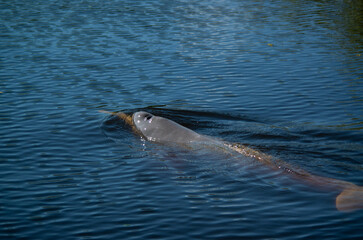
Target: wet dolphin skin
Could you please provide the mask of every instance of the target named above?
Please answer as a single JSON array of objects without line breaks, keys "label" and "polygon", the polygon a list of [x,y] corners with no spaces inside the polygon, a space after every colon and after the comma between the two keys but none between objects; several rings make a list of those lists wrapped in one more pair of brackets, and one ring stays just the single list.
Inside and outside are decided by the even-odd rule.
[{"label": "wet dolphin skin", "polygon": [[[162,144],[169,143],[184,146],[191,146],[198,143],[208,143],[208,148],[212,150],[214,149],[210,146],[219,146],[215,148],[216,152],[221,150],[221,146],[226,149],[231,150],[246,156],[251,157],[263,163],[276,170],[281,170],[281,166],[290,166],[280,161],[278,163],[271,161],[272,157],[268,155],[239,144],[232,144],[207,136],[197,133],[173,121],[166,118],[160,117],[144,111],[136,112],[131,116],[121,112],[115,112],[99,111],[101,112],[115,115],[124,120],[126,124],[130,126],[134,132],[149,141]],[[284,171],[293,177],[309,184],[336,190],[341,191],[336,198],[336,207],[339,211],[348,212],[363,209],[363,187],[341,180],[314,175],[302,170],[297,172],[290,169]]]}]

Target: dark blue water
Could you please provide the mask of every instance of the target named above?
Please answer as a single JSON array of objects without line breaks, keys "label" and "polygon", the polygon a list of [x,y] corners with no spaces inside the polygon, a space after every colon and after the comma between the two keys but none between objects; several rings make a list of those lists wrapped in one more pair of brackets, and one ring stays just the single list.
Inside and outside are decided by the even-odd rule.
[{"label": "dark blue water", "polygon": [[296,239],[350,239],[363,237],[363,211],[348,213],[337,212],[334,204],[336,192],[323,191],[284,179],[250,171],[244,162],[205,150],[198,152],[181,151],[145,142],[130,132],[120,120],[97,112],[103,110],[131,112],[142,109],[174,120],[198,132],[232,142],[242,143],[319,175],[341,179],[363,186],[363,61],[362,2],[341,0],[327,1],[251,1],[226,0],[214,1],[96,1],[14,1],[0,1],[0,239],[259,239],[263,238]]}]

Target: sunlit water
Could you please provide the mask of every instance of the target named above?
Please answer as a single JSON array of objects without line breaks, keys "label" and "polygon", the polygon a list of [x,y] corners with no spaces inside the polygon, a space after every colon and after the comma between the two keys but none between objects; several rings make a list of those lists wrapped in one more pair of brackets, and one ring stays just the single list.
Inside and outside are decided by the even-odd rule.
[{"label": "sunlit water", "polygon": [[0,1],[0,239],[259,239],[263,238],[296,239],[358,239],[363,237],[363,211],[343,213],[337,211],[334,204],[336,193],[314,188],[256,166],[250,159],[207,149],[192,151],[145,142],[115,117],[102,115],[98,110],[125,111],[129,113],[144,110],[169,118],[200,133],[230,142],[242,143],[315,174],[345,180],[363,186],[363,130],[362,7],[360,1],[337,0],[331,1],[232,1],[35,1]]}]

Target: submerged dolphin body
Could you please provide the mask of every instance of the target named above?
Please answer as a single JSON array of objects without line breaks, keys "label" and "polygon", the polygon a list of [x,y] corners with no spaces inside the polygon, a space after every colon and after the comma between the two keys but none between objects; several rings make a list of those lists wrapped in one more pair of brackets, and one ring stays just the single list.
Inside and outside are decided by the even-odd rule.
[{"label": "submerged dolphin body", "polygon": [[339,211],[348,212],[363,209],[363,188],[352,183],[340,180],[314,175],[302,170],[296,171],[292,170],[287,163],[279,161],[273,161],[271,156],[268,155],[239,144],[232,144],[215,139],[211,137],[199,134],[171,120],[148,113],[143,111],[135,113],[131,116],[121,112],[116,113],[104,111],[99,112],[115,115],[124,120],[125,123],[131,127],[134,132],[149,141],[159,143],[180,145],[189,148],[196,144],[212,146],[216,146],[220,149],[236,152],[245,156],[250,157],[268,166],[273,169],[282,170],[287,173],[291,174],[291,176],[313,185],[341,191],[336,198],[336,207]]}]

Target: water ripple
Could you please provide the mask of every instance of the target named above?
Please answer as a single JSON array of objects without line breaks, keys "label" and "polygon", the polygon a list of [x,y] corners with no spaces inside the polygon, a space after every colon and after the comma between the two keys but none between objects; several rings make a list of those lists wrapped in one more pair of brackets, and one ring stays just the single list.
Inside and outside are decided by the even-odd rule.
[{"label": "water ripple", "polygon": [[271,173],[251,169],[251,161],[200,150],[195,154],[142,142],[118,118],[101,115],[97,110],[124,111],[131,113],[141,109],[172,119],[193,130],[231,142],[242,143],[319,175],[334,177],[362,185],[362,51],[361,4],[356,1],[268,1],[161,1],[55,1],[31,2],[14,0],[1,2],[0,15],[1,29],[0,40],[0,238],[9,239],[91,239],[207,239],[302,238],[343,239],[362,238],[362,211],[346,214],[337,212],[334,206],[335,194],[312,189]]}]

